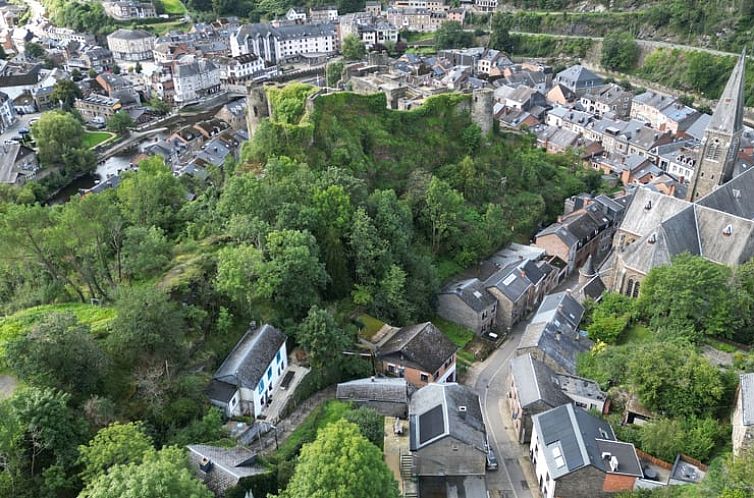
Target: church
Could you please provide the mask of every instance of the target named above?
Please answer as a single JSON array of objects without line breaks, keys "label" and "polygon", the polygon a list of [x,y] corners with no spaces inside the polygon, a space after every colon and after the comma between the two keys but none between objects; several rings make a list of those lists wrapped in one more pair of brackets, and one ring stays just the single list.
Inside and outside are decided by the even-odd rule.
[{"label": "church", "polygon": [[690,186],[687,201],[642,188],[637,189],[613,240],[612,251],[598,271],[606,289],[633,297],[638,296],[641,283],[652,268],[670,263],[673,257],[682,253],[697,255],[714,262],[733,266],[741,264],[754,257],[754,168],[738,172],[736,166],[743,126],[745,71],[746,57],[745,51],[740,56],[706,129],[701,144],[696,173]]}]

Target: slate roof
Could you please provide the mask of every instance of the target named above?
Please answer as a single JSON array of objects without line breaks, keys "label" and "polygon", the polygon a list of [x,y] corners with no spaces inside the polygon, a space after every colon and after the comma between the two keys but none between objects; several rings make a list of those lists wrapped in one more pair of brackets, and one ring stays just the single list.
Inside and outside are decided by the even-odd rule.
[{"label": "slate roof", "polygon": [[426,322],[401,328],[379,345],[376,352],[378,357],[383,358],[393,357],[405,364],[422,370],[431,374],[437,371],[458,349],[445,335],[430,322]]},{"label": "slate roof", "polygon": [[580,65],[574,65],[562,71],[557,74],[556,81],[572,89],[577,88],[584,88],[590,86],[594,86],[601,85],[604,80],[586,68]]},{"label": "slate roof", "polygon": [[215,374],[214,379],[250,389],[255,389],[266,370],[280,348],[286,342],[286,335],[271,325],[265,324],[258,328],[249,329],[231,351]]},{"label": "slate roof", "polygon": [[536,234],[536,238],[553,234],[562,240],[568,247],[572,247],[580,241],[589,240],[602,230],[610,223],[610,219],[602,212],[599,207],[593,204],[582,210],[576,211],[562,218],[560,222],[553,223]]},{"label": "slate roof", "polygon": [[[226,448],[198,444],[186,446],[189,451],[189,460],[196,475],[218,496],[222,496],[227,489],[237,484],[240,479],[269,471],[256,463],[256,454],[244,447]],[[205,457],[211,462],[211,466],[205,473],[200,467]]]},{"label": "slate roof", "polygon": [[238,389],[236,386],[219,380],[213,379],[207,389],[206,393],[209,399],[223,403],[228,403],[232,398]]},{"label": "slate roof", "polygon": [[248,37],[274,37],[283,40],[305,38],[315,36],[335,36],[335,29],[333,25],[329,23],[313,24],[299,24],[282,26],[275,28],[271,24],[263,23],[247,24],[240,27],[238,31],[233,35],[239,40],[243,40]]},{"label": "slate roof", "polygon": [[455,383],[445,383],[441,384],[430,384],[420,389],[412,396],[409,408],[410,448],[414,452],[446,437],[451,437],[480,451],[486,453],[486,431],[478,396],[469,388]]},{"label": "slate roof", "polygon": [[720,132],[733,133],[742,129],[743,123],[743,106],[745,81],[746,51],[744,48],[737,62],[716,106],[709,124],[708,129]]},{"label": "slate roof", "polygon": [[476,312],[481,312],[497,303],[495,298],[487,292],[485,285],[478,278],[474,278],[449,284],[445,288],[441,290],[440,294],[452,294],[457,296],[468,306]]},{"label": "slate roof", "polygon": [[109,38],[115,39],[134,40],[146,38],[155,38],[155,36],[148,32],[144,30],[136,29],[137,30],[125,29],[119,29],[114,32],[108,36],[108,40]]},{"label": "slate roof", "polygon": [[354,401],[367,401],[400,403],[408,403],[410,394],[414,390],[408,383],[405,378],[394,378],[373,377],[369,378],[358,379],[337,384],[336,398]]},{"label": "slate roof", "polygon": [[643,188],[638,188],[635,192],[619,229],[640,237],[646,235],[656,228],[661,222],[671,217],[689,206],[689,202]]},{"label": "slate roof", "polygon": [[665,109],[676,101],[675,97],[656,92],[650,90],[634,97],[632,102],[655,108],[661,111]]},{"label": "slate roof", "polygon": [[488,278],[484,283],[486,288],[494,288],[498,290],[512,302],[516,302],[525,296],[532,284],[521,269],[517,263],[504,268],[500,269]]},{"label": "slate roof", "polygon": [[[618,442],[610,425],[606,422],[571,404],[566,404],[533,416],[534,430],[538,436],[551,477],[556,480],[581,468],[591,465],[605,472],[640,477],[644,476],[633,444]],[[607,458],[602,457],[606,452],[618,459],[618,469],[612,472]],[[557,458],[559,454],[563,460],[561,465]]]},{"label": "slate roof", "polygon": [[581,331],[578,326],[583,316],[584,308],[570,293],[563,292],[547,295],[531,322],[526,328],[517,349],[526,351],[530,348],[537,348],[557,365],[563,372],[574,373],[576,369],[576,361],[579,354],[590,350],[593,344]]},{"label": "slate roof", "polygon": [[524,408],[538,401],[542,401],[550,407],[555,407],[565,404],[571,403],[571,399],[552,381],[556,373],[545,364],[533,358],[529,353],[512,358],[510,364],[513,380],[521,407]]}]

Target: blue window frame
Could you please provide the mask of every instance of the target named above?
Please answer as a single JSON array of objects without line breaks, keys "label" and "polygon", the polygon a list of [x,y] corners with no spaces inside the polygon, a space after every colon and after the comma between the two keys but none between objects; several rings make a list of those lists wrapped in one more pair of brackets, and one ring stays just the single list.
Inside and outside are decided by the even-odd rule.
[{"label": "blue window frame", "polygon": [[267,371],[267,379],[270,380],[272,376],[272,367],[270,366]]},{"label": "blue window frame", "polygon": [[258,393],[261,394],[264,392],[264,379],[260,380],[258,387]]}]

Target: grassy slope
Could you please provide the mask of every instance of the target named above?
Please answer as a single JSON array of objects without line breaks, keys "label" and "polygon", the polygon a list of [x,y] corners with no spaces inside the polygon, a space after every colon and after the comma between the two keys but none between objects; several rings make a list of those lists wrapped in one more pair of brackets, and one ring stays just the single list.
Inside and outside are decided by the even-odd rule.
[{"label": "grassy slope", "polygon": [[186,12],[186,8],[183,3],[179,0],[160,0],[165,14],[172,15],[182,15]]}]

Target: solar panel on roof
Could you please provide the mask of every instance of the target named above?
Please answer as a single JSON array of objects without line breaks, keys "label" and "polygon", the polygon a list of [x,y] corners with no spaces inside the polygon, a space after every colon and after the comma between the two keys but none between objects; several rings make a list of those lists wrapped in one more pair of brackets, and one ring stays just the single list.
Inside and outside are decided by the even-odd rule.
[{"label": "solar panel on roof", "polygon": [[444,424],[444,414],[442,405],[438,405],[419,416],[419,444],[423,444],[430,440],[431,440],[443,433],[445,429]]}]

